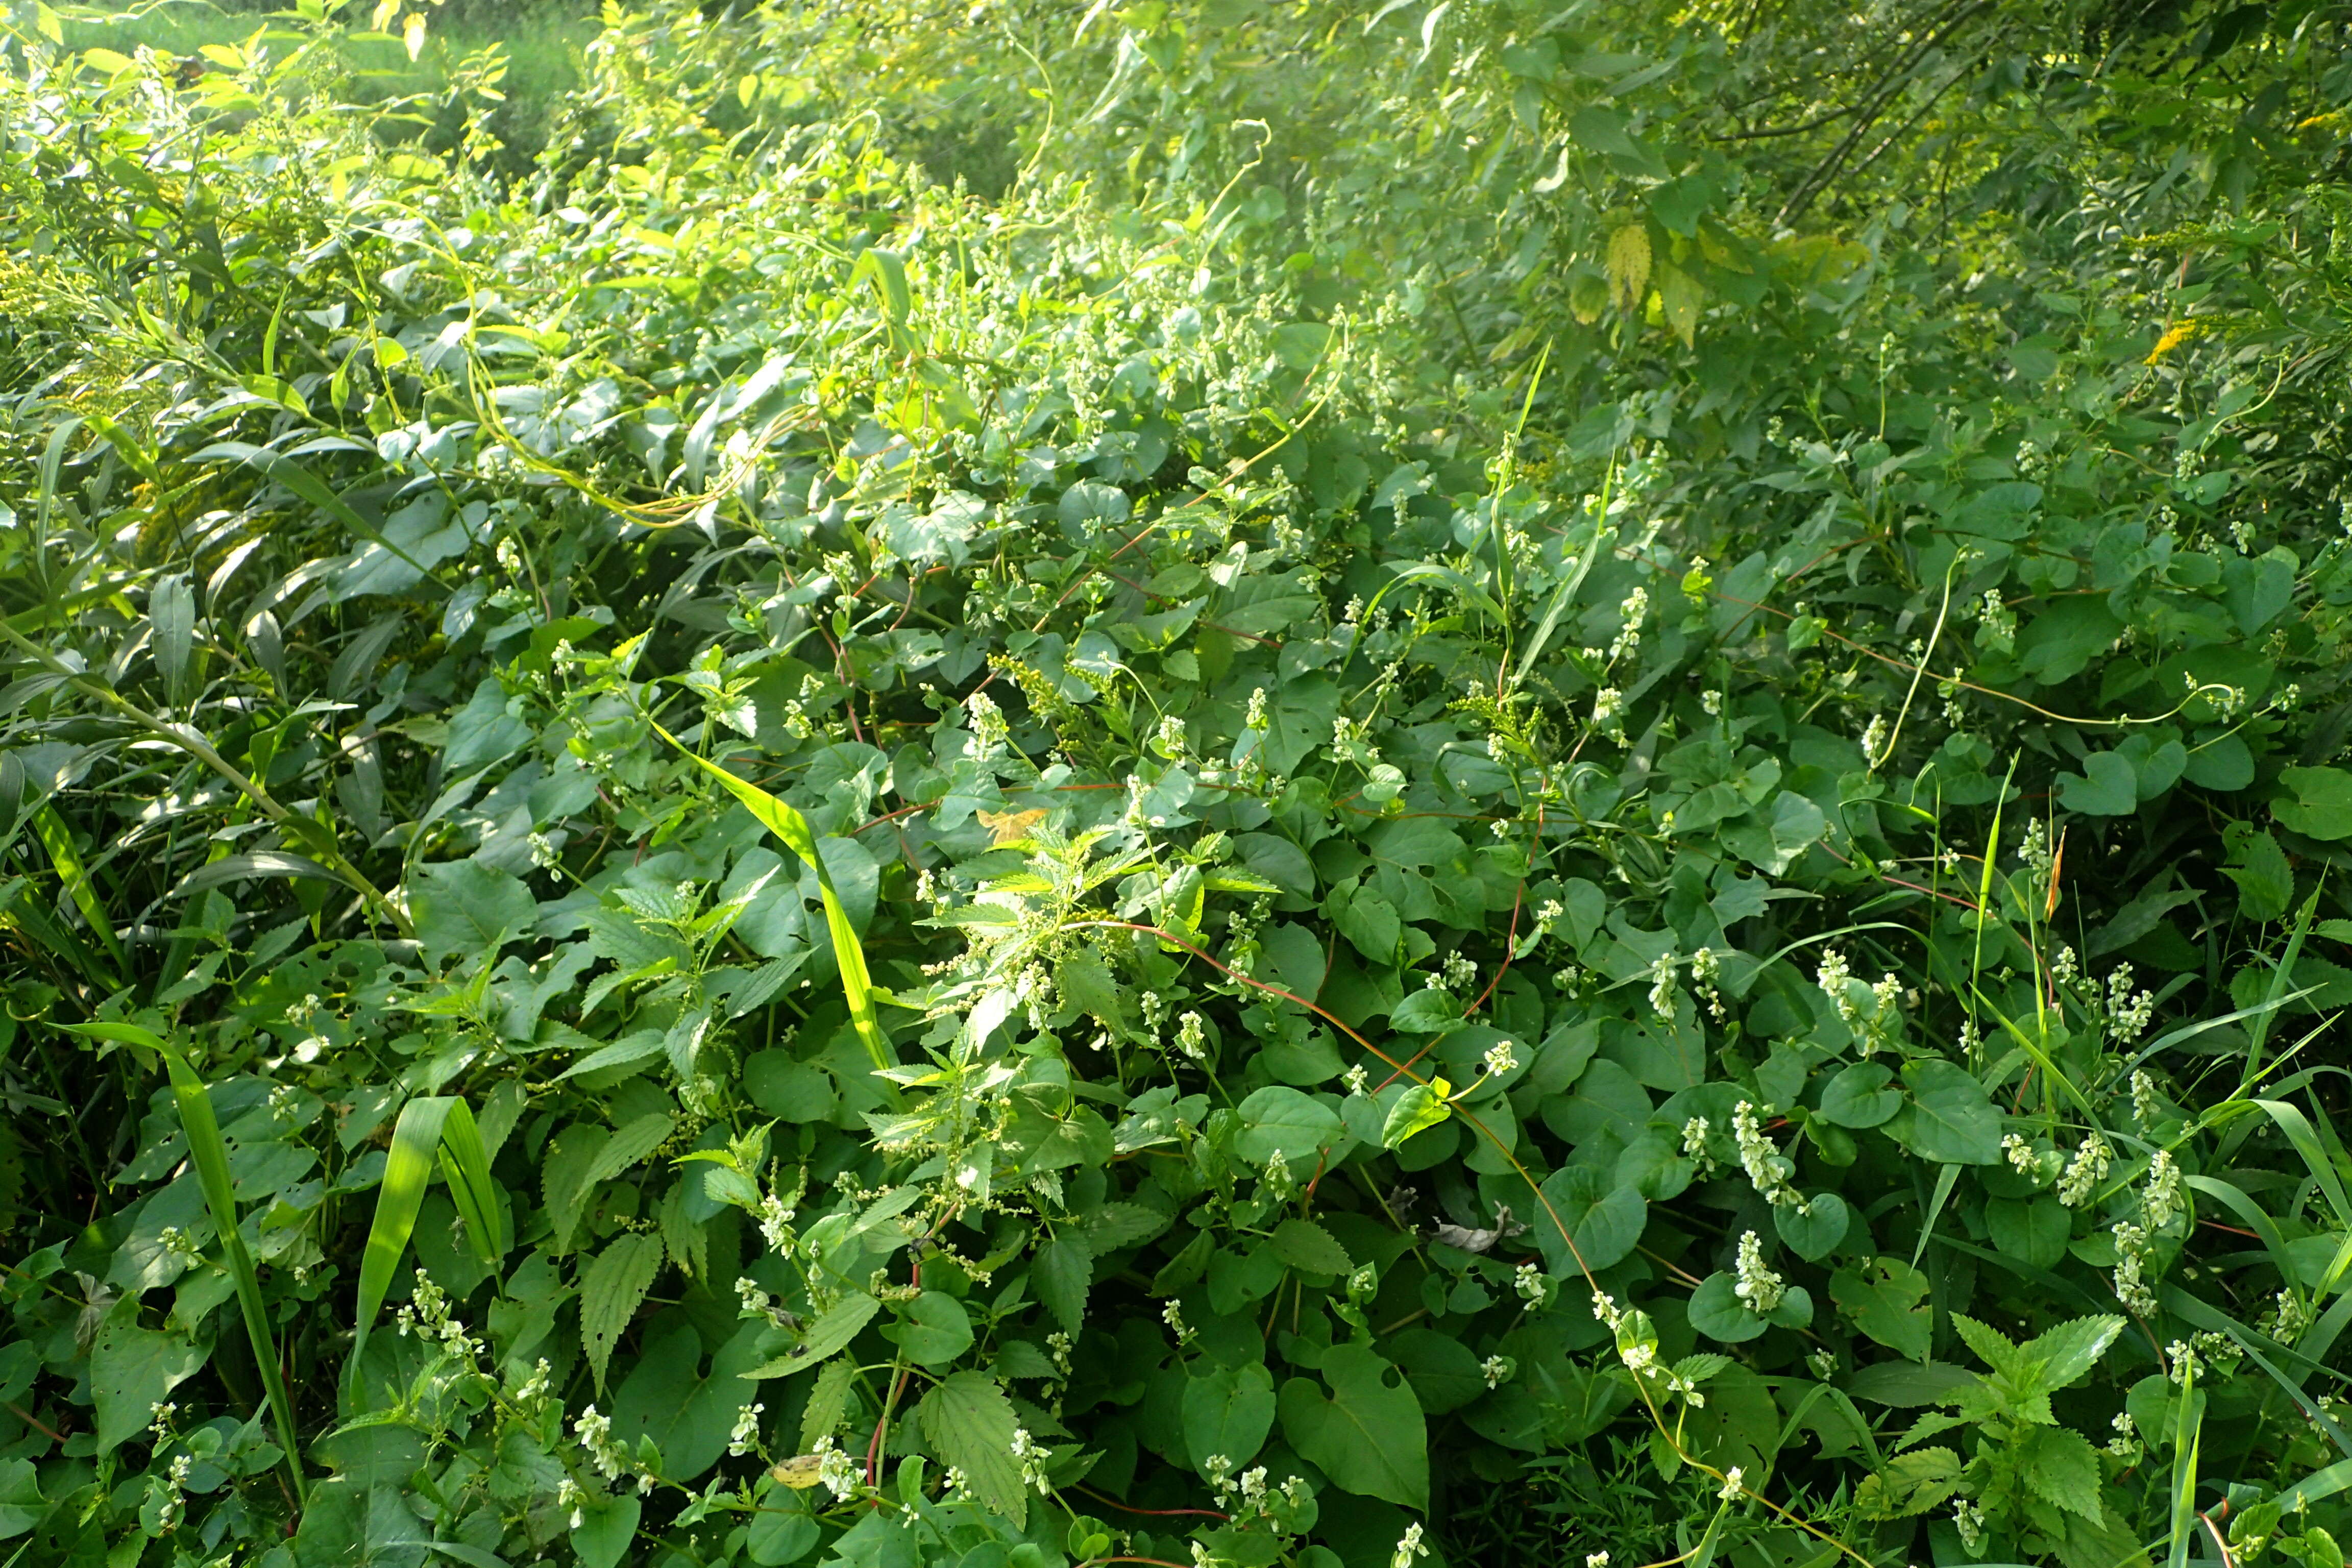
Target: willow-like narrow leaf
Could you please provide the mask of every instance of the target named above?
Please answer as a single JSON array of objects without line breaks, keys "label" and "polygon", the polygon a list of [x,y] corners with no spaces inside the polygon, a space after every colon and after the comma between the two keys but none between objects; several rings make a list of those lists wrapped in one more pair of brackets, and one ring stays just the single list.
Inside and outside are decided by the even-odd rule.
[{"label": "willow-like narrow leaf", "polygon": [[463,1104],[454,1097],[413,1098],[404,1108],[396,1123],[378,1193],[374,1215],[363,1251],[359,1281],[352,1364],[356,1364],[413,1232],[452,1110]]},{"label": "willow-like narrow leaf", "polygon": [[762,824],[814,871],[854,1027],[878,1070],[897,1066],[896,1058],[876,1016],[871,981],[860,941],[835,889],[813,831],[804,816],[785,802],[692,752],[657,723],[654,731],[722,784]]},{"label": "willow-like narrow leaf", "polygon": [[291,1403],[262,1295],[257,1268],[238,1227],[228,1152],[205,1084],[182,1049],[165,1037],[135,1025],[110,1023],[65,1026],[85,1037],[110,1039],[156,1052],[164,1062],[201,1190],[221,1241],[225,1263],[235,1284],[250,1343],[271,1407],[298,1508],[308,1504]]}]

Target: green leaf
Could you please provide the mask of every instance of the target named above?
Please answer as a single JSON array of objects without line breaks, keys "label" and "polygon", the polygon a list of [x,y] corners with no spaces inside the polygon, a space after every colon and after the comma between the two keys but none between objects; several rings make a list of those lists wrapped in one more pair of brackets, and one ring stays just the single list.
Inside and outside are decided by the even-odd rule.
[{"label": "green leaf", "polygon": [[1453,1111],[1444,1096],[1433,1086],[1414,1083],[1406,1085],[1386,1114],[1381,1126],[1381,1146],[1394,1150],[1417,1134],[1448,1121]]},{"label": "green leaf", "polygon": [[1737,1282],[1731,1274],[1718,1270],[1709,1275],[1694,1291],[1688,1302],[1688,1318],[1693,1329],[1726,1344],[1739,1343],[1760,1336],[1769,1325],[1767,1320],[1751,1310],[1736,1294]]},{"label": "green leaf", "polygon": [[636,1118],[616,1130],[602,1147],[580,1180],[580,1190],[583,1194],[593,1192],[595,1186],[635,1166],[667,1141],[677,1123],[667,1112],[654,1111]]},{"label": "green leaf", "polygon": [[2067,1387],[2089,1373],[2126,1327],[2126,1319],[2113,1315],[2098,1315],[2074,1320],[2054,1327],[2018,1349],[2019,1363],[2029,1370],[2038,1389],[2047,1392]]},{"label": "green leaf", "polygon": [[580,1510],[581,1522],[570,1530],[571,1543],[581,1568],[616,1568],[636,1540],[642,1508],[639,1498],[626,1489],[616,1495],[593,1500]]},{"label": "green leaf", "polygon": [[1900,1091],[1889,1087],[1895,1076],[1891,1068],[1880,1062],[1862,1062],[1845,1067],[1825,1088],[1818,1115],[1837,1125],[1860,1130],[1882,1125],[1894,1116],[1903,1104]]},{"label": "green leaf", "polygon": [[8,1539],[30,1530],[48,1512],[48,1503],[40,1491],[37,1468],[29,1459],[16,1458],[0,1461],[0,1540]]},{"label": "green leaf", "polygon": [[1929,1289],[1927,1278],[1900,1258],[1880,1256],[1871,1262],[1838,1270],[1832,1277],[1828,1289],[1833,1302],[1867,1337],[1913,1361],[1925,1361],[1931,1342],[1932,1318],[1924,1301]]},{"label": "green leaf", "polygon": [[654,731],[728,790],[814,872],[853,1026],[877,1069],[896,1067],[896,1057],[875,1013],[876,992],[870,979],[862,943],[835,889],[833,878],[806,818],[789,805],[686,748],[658,724]]},{"label": "green leaf", "polygon": [[1775,1205],[1773,1211],[1775,1228],[1780,1237],[1799,1257],[1808,1261],[1817,1261],[1832,1253],[1843,1240],[1851,1222],[1851,1209],[1843,1198],[1834,1192],[1822,1192],[1801,1204]]},{"label": "green leaf", "polygon": [[1294,1172],[1311,1172],[1320,1152],[1344,1131],[1338,1112],[1297,1089],[1276,1085],[1256,1089],[1236,1108],[1241,1128],[1234,1144],[1243,1157],[1262,1166],[1278,1151]]},{"label": "green leaf", "polygon": [[1414,1394],[1397,1370],[1362,1344],[1346,1343],[1325,1352],[1320,1371],[1331,1393],[1306,1378],[1292,1378],[1281,1390],[1277,1406],[1285,1436],[1302,1457],[1320,1467],[1340,1489],[1389,1501],[1417,1510],[1427,1509],[1428,1468],[1424,1416]]},{"label": "green leaf", "polygon": [[1018,1422],[1013,1406],[995,1380],[976,1371],[963,1370],[945,1377],[926,1394],[915,1412],[924,1436],[943,1464],[960,1468],[972,1495],[983,1507],[1024,1528],[1027,1513],[1027,1496],[1020,1464],[1012,1455],[1013,1433]]},{"label": "green leaf", "polygon": [[1257,1454],[1273,1426],[1277,1404],[1272,1376],[1263,1363],[1253,1362],[1237,1368],[1213,1366],[1187,1376],[1181,1404],[1181,1424],[1187,1450],[1195,1467],[1207,1476],[1210,1458],[1220,1456],[1230,1461],[1230,1470],[1241,1470]]},{"label": "green leaf", "polygon": [[1030,1273],[1031,1291],[1066,1331],[1075,1336],[1082,1330],[1096,1258],[1083,1237],[1066,1232],[1040,1247],[1033,1259]]},{"label": "green leaf", "polygon": [[1601,1173],[1589,1166],[1570,1165],[1555,1172],[1539,1188],[1542,1201],[1528,1220],[1552,1273],[1564,1275],[1612,1267],[1629,1256],[1639,1242],[1648,1219],[1648,1204],[1633,1186],[1606,1184]]},{"label": "green leaf", "polygon": [[1939,1163],[1989,1165],[2001,1162],[2001,1117],[1980,1083],[1958,1065],[1932,1058],[1906,1064],[1902,1074],[1912,1097],[1885,1124],[1886,1132],[1916,1156]]},{"label": "green leaf", "polygon": [[152,1419],[152,1407],[205,1364],[208,1352],[184,1333],[169,1330],[148,1330],[115,1318],[100,1326],[90,1352],[89,1386],[96,1408],[96,1439],[100,1454],[105,1454],[145,1429]]},{"label": "green leaf", "polygon": [[2060,802],[2069,810],[2091,816],[2129,816],[2137,811],[2139,802],[2137,773],[2130,759],[2116,752],[2097,752],[2084,758],[2084,774],[2061,773],[2056,779]]},{"label": "green leaf", "polygon": [[2232,824],[2222,835],[2231,850],[2231,861],[2221,868],[2239,888],[2239,911],[2247,919],[2261,921],[2275,921],[2285,913],[2293,900],[2294,876],[2273,835],[2244,824]]},{"label": "green leaf", "polygon": [[2330,842],[2352,837],[2352,773],[2336,768],[2289,766],[2280,770],[2279,782],[2288,794],[2273,801],[2273,814],[2283,826],[2309,838]]},{"label": "green leaf", "polygon": [[803,1454],[815,1448],[820,1439],[833,1434],[841,1424],[847,1409],[857,1367],[846,1359],[828,1362],[820,1372],[811,1390],[807,1405],[803,1410],[799,1447]]},{"label": "green leaf", "polygon": [[600,1391],[604,1387],[611,1354],[651,1287],[665,1257],[665,1247],[658,1235],[628,1233],[614,1237],[591,1263],[582,1278],[580,1306],[582,1341]]},{"label": "green leaf", "polygon": [[855,1292],[841,1299],[806,1327],[800,1343],[778,1358],[740,1375],[746,1379],[760,1380],[790,1375],[818,1364],[847,1347],[880,1310],[880,1301],[865,1292]]},{"label": "green leaf", "polygon": [[2053,1195],[2043,1194],[2025,1200],[1990,1198],[1986,1205],[1986,1220],[1994,1248],[2032,1267],[2044,1269],[2053,1268],[2065,1258],[2073,1215]]},{"label": "green leaf", "polygon": [[892,1334],[907,1356],[919,1365],[929,1367],[948,1364],[971,1347],[975,1335],[964,1306],[953,1297],[939,1291],[926,1290],[905,1309],[904,1319]]},{"label": "green leaf", "polygon": [[1294,1217],[1286,1219],[1274,1231],[1270,1243],[1273,1252],[1288,1267],[1308,1274],[1331,1277],[1344,1276],[1355,1267],[1345,1248],[1323,1226],[1307,1220]]},{"label": "green leaf", "polygon": [[393,1136],[361,1265],[352,1361],[356,1363],[412,1236],[450,1109],[457,1100],[448,1097],[419,1097],[404,1105]]},{"label": "green leaf", "polygon": [[1921,1514],[1947,1500],[1958,1488],[1963,1468],[1956,1453],[1946,1447],[1923,1447],[1896,1456],[1879,1471],[1864,1479],[1854,1493],[1854,1510],[1866,1519],[1891,1520]]},{"label": "green leaf", "polygon": [[494,955],[503,942],[530,934],[537,927],[538,906],[528,887],[509,872],[473,859],[422,867],[408,885],[417,937],[428,962],[437,966],[457,955]]},{"label": "green leaf", "polygon": [[2080,1434],[2064,1426],[2037,1426],[2028,1429],[2018,1443],[2018,1460],[2027,1485],[2034,1494],[2095,1524],[2103,1520],[2099,1493],[2101,1472],[2097,1450]]}]

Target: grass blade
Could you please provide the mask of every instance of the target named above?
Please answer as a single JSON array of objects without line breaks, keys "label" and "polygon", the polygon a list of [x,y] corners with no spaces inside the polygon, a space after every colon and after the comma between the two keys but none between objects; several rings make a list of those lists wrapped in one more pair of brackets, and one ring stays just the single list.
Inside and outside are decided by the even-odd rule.
[{"label": "grass blade", "polygon": [[814,870],[854,1026],[877,1068],[887,1069],[898,1064],[875,1013],[874,993],[859,938],[835,892],[809,823],[798,811],[773,795],[692,752],[656,723],[655,731],[683,752],[737,797],[757,819]]},{"label": "grass blade", "polygon": [[2187,1568],[2197,1518],[2194,1502],[2204,1401],[2196,1386],[2194,1363],[2184,1370],[2179,1398],[2179,1413],[2173,1436],[2174,1461],[2171,1484],[2168,1568]]},{"label": "grass blade", "polygon": [[443,1128],[438,1153],[438,1163],[477,1257],[486,1264],[495,1264],[511,1247],[504,1212],[498,1204],[498,1192],[490,1173],[488,1156],[477,1121],[465,1100],[454,1100]]},{"label": "grass blade", "polygon": [[394,1130],[361,1266],[352,1363],[355,1366],[414,1230],[452,1108],[461,1104],[454,1096],[413,1098],[403,1109]]},{"label": "grass blade", "polygon": [[45,803],[34,816],[35,829],[60,879],[97,940],[110,959],[117,977],[128,974],[128,964],[104,905],[74,847],[70,831],[51,803]]},{"label": "grass blade", "polygon": [[257,1270],[238,1227],[228,1152],[205,1084],[182,1049],[166,1038],[137,1026],[116,1022],[62,1026],[81,1036],[109,1039],[157,1052],[164,1061],[201,1189],[222,1242],[224,1256],[236,1289],[251,1346],[272,1407],[286,1465],[298,1507],[307,1506],[307,1489],[300,1461],[292,1407],[259,1286]]}]

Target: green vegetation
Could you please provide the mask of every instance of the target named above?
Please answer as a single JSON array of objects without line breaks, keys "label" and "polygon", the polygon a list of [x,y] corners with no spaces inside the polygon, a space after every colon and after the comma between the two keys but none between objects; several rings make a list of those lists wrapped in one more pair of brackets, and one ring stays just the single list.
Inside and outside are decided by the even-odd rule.
[{"label": "green vegetation", "polygon": [[2342,387],[2352,335],[2352,63],[2341,10],[2308,3],[1804,4],[1369,0],[610,6],[563,75],[507,20],[315,1],[189,24],[12,2],[0,58],[0,909],[8,1005],[0,1027],[0,1561],[34,1564],[1399,1568],[1427,1564],[2338,1566],[2352,1532],[2352,1163],[2342,1143],[2352,936],[2352,486]]}]

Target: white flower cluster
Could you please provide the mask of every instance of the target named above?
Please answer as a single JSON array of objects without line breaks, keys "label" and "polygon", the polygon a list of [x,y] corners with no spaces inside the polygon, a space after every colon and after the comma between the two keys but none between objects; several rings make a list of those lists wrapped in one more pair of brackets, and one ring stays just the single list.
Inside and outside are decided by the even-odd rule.
[{"label": "white flower cluster", "polygon": [[415,1285],[411,1303],[400,1308],[396,1316],[397,1331],[404,1336],[414,1333],[422,1339],[438,1339],[449,1353],[469,1362],[481,1354],[486,1346],[467,1334],[462,1323],[451,1316],[447,1296],[421,1268],[414,1274]]},{"label": "white flower cluster", "polygon": [[1788,1179],[1792,1168],[1760,1129],[1754,1106],[1743,1099],[1734,1106],[1734,1131],[1741,1164],[1755,1191],[1776,1206],[1798,1205],[1802,1199]]},{"label": "white flower cluster", "polygon": [[1603,687],[1596,692],[1591,720],[1592,728],[1622,744],[1625,738],[1623,724],[1625,702],[1622,690],[1613,687]]},{"label": "white flower cluster", "polygon": [[2029,1142],[2021,1136],[2012,1132],[2004,1136],[2001,1147],[2011,1168],[2021,1173],[2030,1174],[2036,1169],[2038,1162],[2036,1152]]},{"label": "white flower cluster", "polygon": [[631,1456],[612,1436],[612,1422],[592,1404],[584,1408],[573,1423],[573,1435],[597,1471],[608,1482],[635,1468]]},{"label": "white flower cluster", "polygon": [[1645,587],[1635,586],[1619,606],[1623,626],[1608,650],[1609,661],[1613,664],[1620,659],[1631,659],[1638,656],[1642,635],[1642,626],[1647,616],[1649,600]]},{"label": "white flower cluster", "polygon": [[1482,1063],[1486,1074],[1498,1077],[1515,1071],[1519,1065],[1514,1051],[1514,1043],[1507,1038],[1497,1042],[1483,1055]]},{"label": "white flower cluster", "polygon": [[1549,1297],[1553,1284],[1534,1263],[1519,1264],[1514,1273],[1514,1289],[1519,1297],[1532,1305],[1540,1307]]},{"label": "white flower cluster", "polygon": [[2142,1201],[2149,1229],[2154,1231],[2162,1229],[2181,1212],[2182,1173],[2168,1152],[2160,1150],[2152,1156],[2142,1194]]},{"label": "white flower cluster", "polygon": [[1516,1369],[1514,1360],[1498,1355],[1490,1355],[1481,1363],[1481,1373],[1489,1389],[1496,1389],[1511,1376]]},{"label": "white flower cluster", "polygon": [[1446,954],[1442,962],[1440,973],[1433,977],[1430,984],[1433,988],[1442,988],[1457,993],[1466,990],[1476,979],[1476,967],[1475,963],[1457,950]]},{"label": "white flower cluster", "polygon": [[2132,1461],[2139,1457],[2141,1447],[2137,1439],[2136,1424],[2127,1412],[2117,1412],[2111,1421],[2111,1427],[2116,1435],[2105,1447],[2105,1452],[2119,1458]]},{"label": "white flower cluster", "polygon": [[1188,1010],[1180,1019],[1176,1043],[1179,1051],[1189,1059],[1197,1062],[1205,1061],[1205,1025],[1201,1014]]},{"label": "white flower cluster", "polygon": [[751,1453],[758,1444],[760,1419],[764,1410],[763,1403],[755,1402],[742,1408],[736,1419],[730,1436],[728,1452],[730,1457],[741,1457]]},{"label": "white flower cluster", "polygon": [[793,1254],[798,1238],[791,1226],[796,1212],[772,1192],[762,1197],[758,1212],[759,1227],[771,1250],[784,1255]]},{"label": "white flower cluster", "polygon": [[1050,1485],[1044,1468],[1049,1452],[1036,1443],[1025,1427],[1016,1426],[1009,1445],[1010,1454],[1021,1464],[1024,1487],[1045,1493],[1050,1490]]},{"label": "white flower cluster", "polygon": [[2146,1319],[2157,1313],[2158,1303],[2144,1275],[2149,1236],[2146,1228],[2127,1221],[2117,1221],[2112,1230],[2116,1258],[2112,1287],[2118,1301],[2133,1315]]},{"label": "white flower cluster", "polygon": [[2019,848],[2020,858],[2026,867],[2038,876],[2046,877],[2052,868],[2053,858],[2044,826],[2039,818],[2029,819],[2023,831]]},{"label": "white flower cluster", "polygon": [[1784,1279],[1768,1268],[1763,1260],[1759,1235],[1753,1229],[1744,1232],[1737,1248],[1735,1293],[1750,1311],[1759,1316],[1770,1313],[1785,1300],[1786,1291]]},{"label": "white flower cluster", "polygon": [[1392,1553],[1391,1568],[1411,1568],[1415,1560],[1428,1555],[1428,1548],[1423,1544],[1423,1529],[1419,1521],[1410,1523]]},{"label": "white flower cluster", "polygon": [[[2129,964],[2121,964],[2108,977],[2105,1011],[2108,1033],[2119,1044],[2129,1044],[2143,1035],[2151,1020],[2156,999],[2151,992],[2142,991],[2133,995],[2134,973]],[[2145,1074],[2135,1074],[2135,1109],[2138,1106],[2137,1079]]]},{"label": "white flower cluster", "polygon": [[1870,720],[1860,740],[1866,765],[1874,769],[1884,763],[1891,753],[1891,739],[1889,730],[1884,716],[1874,714]]},{"label": "white flower cluster", "polygon": [[1685,1121],[1682,1130],[1682,1152],[1684,1156],[1693,1161],[1701,1178],[1711,1176],[1716,1169],[1716,1163],[1707,1148],[1708,1119],[1703,1116],[1693,1116]]},{"label": "white flower cluster", "polygon": [[1360,1063],[1350,1066],[1342,1078],[1350,1097],[1361,1097],[1367,1094],[1369,1086],[1369,1076],[1364,1067]]},{"label": "white flower cluster", "polygon": [[2151,1074],[2143,1068],[2135,1070],[2132,1076],[2130,1089],[2134,1121],[2144,1130],[2153,1126],[2161,1110],[2158,1087]]},{"label": "white flower cluster", "polygon": [[2058,1184],[2056,1194],[2063,1205],[2071,1208],[2083,1203],[2100,1181],[2105,1178],[2112,1163],[2113,1151],[2101,1134],[2095,1131],[2086,1135],[2069,1163]]},{"label": "white flower cluster", "polygon": [[1669,952],[1661,953],[1652,965],[1651,974],[1652,980],[1648,999],[1652,1011],[1660,1020],[1672,1022],[1675,1014],[1674,1002],[1676,963],[1675,954]]},{"label": "white flower cluster", "polygon": [[1004,754],[1009,737],[1009,727],[999,708],[984,691],[975,690],[964,700],[974,743],[974,759],[984,766],[993,763]]},{"label": "white flower cluster", "polygon": [[1954,1524],[1965,1549],[1972,1554],[1976,1552],[1984,1533],[1984,1515],[1980,1507],[1968,1498],[1955,1498],[1953,1505]]}]

